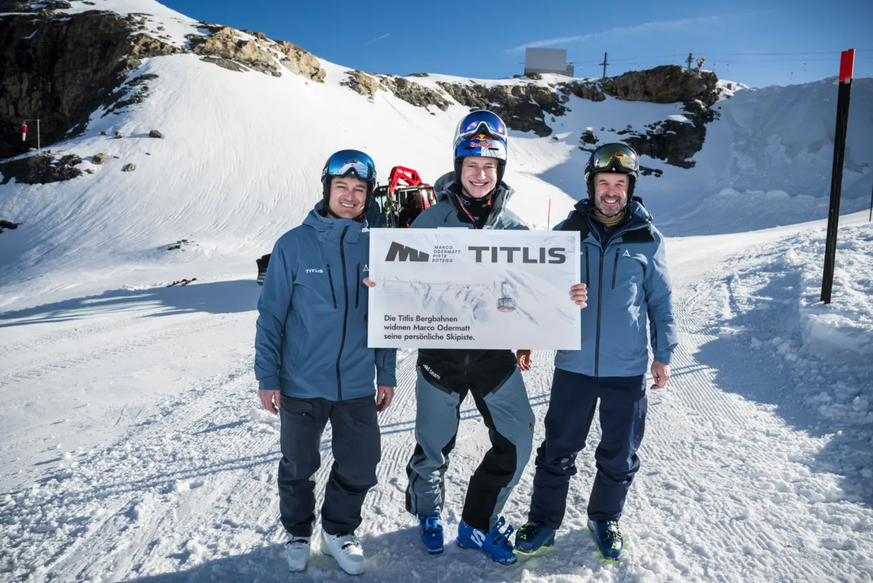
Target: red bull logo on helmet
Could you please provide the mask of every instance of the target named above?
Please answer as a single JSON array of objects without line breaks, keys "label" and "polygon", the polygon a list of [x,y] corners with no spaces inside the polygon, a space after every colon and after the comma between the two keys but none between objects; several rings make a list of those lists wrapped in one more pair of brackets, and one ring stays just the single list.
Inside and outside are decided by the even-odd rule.
[{"label": "red bull logo on helmet", "polygon": [[472,137],[471,140],[470,147],[477,148],[493,148],[494,144],[490,136],[483,134],[479,134]]}]

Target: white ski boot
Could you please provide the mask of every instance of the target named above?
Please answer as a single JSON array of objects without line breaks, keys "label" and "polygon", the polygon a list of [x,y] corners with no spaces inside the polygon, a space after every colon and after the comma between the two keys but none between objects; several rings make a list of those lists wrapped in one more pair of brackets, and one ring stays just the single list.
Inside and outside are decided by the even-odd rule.
[{"label": "white ski boot", "polygon": [[336,535],[330,535],[322,530],[322,553],[335,559],[342,570],[350,575],[361,575],[364,571],[364,556],[362,547],[360,542],[354,533],[340,533]]},{"label": "white ski boot", "polygon": [[310,547],[311,537],[297,537],[290,535],[285,545],[285,552],[290,572],[302,572],[307,568],[310,552]]}]

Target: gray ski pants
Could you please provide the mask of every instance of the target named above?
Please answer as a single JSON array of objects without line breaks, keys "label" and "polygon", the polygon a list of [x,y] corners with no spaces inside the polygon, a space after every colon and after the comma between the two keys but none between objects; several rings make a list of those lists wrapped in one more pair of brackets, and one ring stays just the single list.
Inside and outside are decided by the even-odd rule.
[{"label": "gray ski pants", "polygon": [[280,405],[282,458],[279,464],[278,479],[281,521],[287,532],[294,536],[311,536],[315,517],[314,476],[321,464],[320,448],[322,434],[329,419],[332,427],[332,450],[334,461],[325,490],[324,501],[321,511],[322,527],[327,534],[354,532],[362,522],[361,511],[367,492],[377,484],[376,468],[381,456],[381,442],[374,395],[342,401],[331,401],[323,399],[299,399],[282,395]]},{"label": "gray ski pants", "polygon": [[521,373],[517,370],[498,389],[485,393],[474,385],[460,386],[448,391],[431,384],[419,369],[416,388],[417,408],[415,432],[416,446],[407,468],[409,480],[406,496],[407,511],[416,515],[439,515],[443,509],[445,501],[444,475],[449,463],[449,455],[454,447],[460,418],[460,406],[468,393],[472,394],[477,408],[488,428],[492,446],[470,480],[462,516],[464,522],[475,528],[488,531],[494,527],[513,488],[518,482],[531,454],[535,418],[530,405]]}]

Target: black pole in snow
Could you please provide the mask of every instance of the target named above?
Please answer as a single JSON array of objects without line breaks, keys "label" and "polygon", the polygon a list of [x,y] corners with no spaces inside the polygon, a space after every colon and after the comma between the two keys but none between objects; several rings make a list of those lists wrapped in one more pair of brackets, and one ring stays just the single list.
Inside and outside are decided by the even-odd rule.
[{"label": "black pole in snow", "polygon": [[854,49],[842,52],[841,59],[836,125],[834,143],[834,154],[826,244],[821,296],[821,301],[828,305],[831,301],[839,221],[840,200],[845,149],[845,143],[851,92]]}]

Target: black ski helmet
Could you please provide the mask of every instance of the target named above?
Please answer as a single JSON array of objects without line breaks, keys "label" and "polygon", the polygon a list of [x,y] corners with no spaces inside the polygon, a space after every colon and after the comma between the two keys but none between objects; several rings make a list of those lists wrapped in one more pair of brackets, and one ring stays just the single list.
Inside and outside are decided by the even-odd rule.
[{"label": "black ski helmet", "polygon": [[584,178],[586,182],[589,199],[594,200],[594,174],[602,172],[624,174],[629,177],[629,185],[627,194],[628,200],[632,198],[636,182],[639,176],[639,165],[637,153],[629,146],[623,143],[608,143],[598,147],[592,152],[585,169]]},{"label": "black ski helmet", "polygon": [[365,216],[370,206],[377,181],[376,167],[371,157],[364,152],[352,149],[339,151],[330,156],[324,166],[321,177],[323,188],[323,198],[325,210],[329,212],[330,186],[332,177],[354,177],[367,181],[367,192],[364,206],[361,216]]}]

